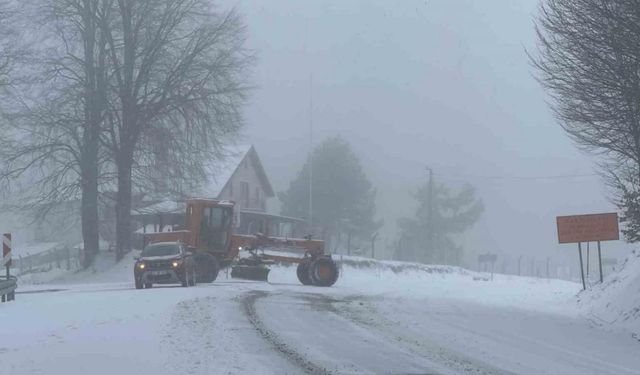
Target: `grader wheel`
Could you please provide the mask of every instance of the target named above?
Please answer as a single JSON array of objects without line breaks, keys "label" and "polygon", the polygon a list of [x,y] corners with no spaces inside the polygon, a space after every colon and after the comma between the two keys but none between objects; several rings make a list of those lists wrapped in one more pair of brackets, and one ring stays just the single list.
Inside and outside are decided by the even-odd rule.
[{"label": "grader wheel", "polygon": [[196,281],[203,283],[212,283],[217,278],[219,271],[220,266],[216,258],[209,254],[205,253],[198,253],[195,255],[196,269]]},{"label": "grader wheel", "polygon": [[322,287],[329,287],[335,284],[339,275],[339,271],[336,263],[331,258],[325,257],[327,258],[319,258],[313,261],[309,265],[308,274],[312,285]]},{"label": "grader wheel", "polygon": [[309,268],[310,262],[308,261],[302,261],[304,262],[298,264],[297,269],[297,276],[300,282],[304,285],[312,285],[312,282],[309,273]]}]

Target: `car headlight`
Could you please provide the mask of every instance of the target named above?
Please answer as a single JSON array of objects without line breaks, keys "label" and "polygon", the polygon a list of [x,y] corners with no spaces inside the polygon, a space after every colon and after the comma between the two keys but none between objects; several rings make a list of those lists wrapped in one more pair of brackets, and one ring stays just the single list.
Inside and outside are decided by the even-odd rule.
[{"label": "car headlight", "polygon": [[180,266],[183,263],[180,261],[173,261],[172,263],[172,267],[176,268]]},{"label": "car headlight", "polygon": [[138,266],[139,269],[143,269],[145,268],[145,264],[143,263],[139,263]]}]

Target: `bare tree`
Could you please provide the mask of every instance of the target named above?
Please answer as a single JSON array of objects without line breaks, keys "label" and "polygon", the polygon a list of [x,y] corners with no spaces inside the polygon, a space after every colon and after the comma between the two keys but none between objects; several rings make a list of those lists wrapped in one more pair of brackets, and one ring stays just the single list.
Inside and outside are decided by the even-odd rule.
[{"label": "bare tree", "polygon": [[[220,13],[204,0],[118,0],[114,11],[117,15],[103,32],[109,36],[110,102],[107,131],[103,140],[113,158],[117,174],[116,220],[117,254],[118,258],[131,249],[131,204],[135,170],[142,173],[156,167],[161,172],[154,175],[189,177],[202,174],[208,158],[214,156],[226,140],[237,134],[242,124],[241,110],[247,90],[246,77],[252,58],[245,48],[245,27],[239,14],[234,10]],[[174,160],[172,169],[161,162],[162,158]]]},{"label": "bare tree", "polygon": [[[629,199],[638,192],[640,175],[640,3],[634,0],[547,0],[542,3],[536,25],[539,43],[538,56],[531,58],[540,80],[551,96],[553,109],[563,129],[580,148],[601,157],[600,166],[610,185],[614,188],[615,199],[623,210],[630,204]],[[632,215],[625,218],[640,224],[640,216]]]},{"label": "bare tree", "polygon": [[88,266],[98,249],[98,215],[99,141],[106,103],[106,38],[100,32],[111,8],[111,0],[61,0],[36,4],[24,10],[22,27],[32,29],[38,24],[42,33],[39,40],[23,42],[25,46],[29,45],[29,53],[25,58],[13,89],[7,97],[10,109],[7,115],[9,125],[0,144],[3,162],[1,175],[6,187],[22,181],[26,187],[20,187],[21,207],[38,208],[38,214],[43,216],[52,207],[68,200],[79,199],[83,240],[86,257],[84,267]]},{"label": "bare tree", "polygon": [[14,38],[14,32],[9,22],[12,14],[15,10],[11,3],[8,1],[0,0],[0,88],[9,84],[9,74],[12,63],[15,59],[17,52],[13,47],[12,39]]}]

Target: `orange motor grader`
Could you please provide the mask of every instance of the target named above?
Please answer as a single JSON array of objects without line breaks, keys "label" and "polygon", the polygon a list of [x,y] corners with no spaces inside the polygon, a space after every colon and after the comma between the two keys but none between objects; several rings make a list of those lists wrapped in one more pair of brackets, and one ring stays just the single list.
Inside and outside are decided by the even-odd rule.
[{"label": "orange motor grader", "polygon": [[[167,232],[146,233],[144,239],[145,245],[160,242],[180,242],[188,246],[193,253],[196,267],[196,278],[198,282],[214,282],[221,268],[232,267],[231,277],[255,280],[267,280],[270,265],[277,262],[290,263],[297,263],[297,276],[301,284],[327,287],[333,285],[338,279],[338,267],[330,255],[325,254],[324,241],[308,238],[279,238],[265,236],[261,234],[251,235],[241,235],[231,233],[234,226],[234,202],[209,199],[189,199],[186,203],[185,225],[183,230]],[[303,257],[276,255],[272,252],[264,253],[270,249],[281,250],[297,253],[303,253]],[[249,256],[241,257],[241,251]]]}]

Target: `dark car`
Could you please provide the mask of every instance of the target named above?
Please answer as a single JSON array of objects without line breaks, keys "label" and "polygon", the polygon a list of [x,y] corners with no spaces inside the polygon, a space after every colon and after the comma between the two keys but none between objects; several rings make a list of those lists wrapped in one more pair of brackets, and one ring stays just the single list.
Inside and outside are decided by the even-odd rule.
[{"label": "dark car", "polygon": [[196,277],[195,264],[193,254],[181,242],[160,242],[147,245],[137,259],[134,268],[134,277],[136,289],[151,288],[154,283],[161,284],[180,284],[184,287],[193,286],[196,284]]}]

